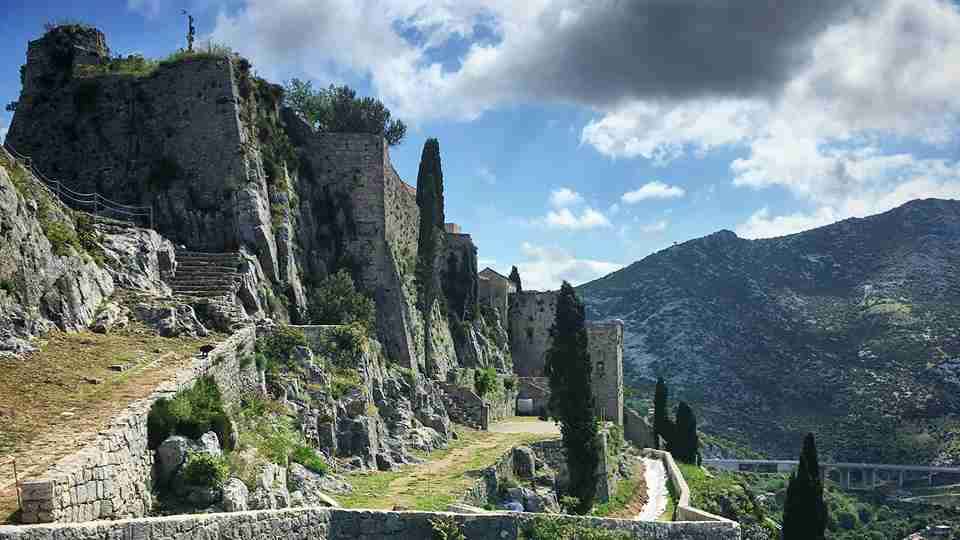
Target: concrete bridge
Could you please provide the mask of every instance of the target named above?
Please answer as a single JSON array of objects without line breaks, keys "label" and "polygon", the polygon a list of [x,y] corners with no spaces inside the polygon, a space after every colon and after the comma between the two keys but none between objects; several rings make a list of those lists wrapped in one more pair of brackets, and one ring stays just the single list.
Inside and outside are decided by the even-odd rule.
[{"label": "concrete bridge", "polygon": [[[820,463],[821,475],[837,483],[845,489],[860,489],[867,490],[894,483],[901,488],[907,483],[922,482],[932,486],[937,476],[948,477],[954,481],[960,480],[960,467],[946,467],[860,463]],[[797,460],[751,460],[705,459],[701,462],[705,466],[723,470],[772,474],[792,472],[798,465]]]}]

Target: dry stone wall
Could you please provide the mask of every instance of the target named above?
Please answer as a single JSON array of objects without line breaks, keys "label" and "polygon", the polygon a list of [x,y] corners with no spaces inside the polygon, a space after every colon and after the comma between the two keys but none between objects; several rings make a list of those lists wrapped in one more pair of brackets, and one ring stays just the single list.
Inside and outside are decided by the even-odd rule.
[{"label": "dry stone wall", "polygon": [[22,487],[23,509],[21,520],[26,523],[49,522],[72,522],[144,516],[150,509],[152,503],[151,488],[152,484],[153,452],[147,448],[147,417],[152,404],[162,397],[170,397],[179,391],[190,387],[202,376],[209,375],[216,381],[226,402],[237,402],[242,395],[259,389],[259,376],[251,360],[255,337],[255,328],[248,328],[239,331],[217,346],[204,358],[196,357],[189,367],[183,368],[146,398],[134,402],[112,420],[108,428],[99,434],[96,439],[79,451],[59,461],[41,476],[24,482]]},{"label": "dry stone wall", "polygon": [[0,540],[177,540],[274,540],[278,538],[290,540],[422,540],[435,537],[430,520],[445,519],[454,521],[469,540],[520,540],[521,531],[539,519],[549,519],[589,528],[625,532],[639,540],[740,540],[740,526],[733,522],[652,522],[572,516],[548,517],[527,513],[499,513],[467,514],[354,510],[309,507],[292,509],[164,517],[75,524],[56,524],[0,528]]}]

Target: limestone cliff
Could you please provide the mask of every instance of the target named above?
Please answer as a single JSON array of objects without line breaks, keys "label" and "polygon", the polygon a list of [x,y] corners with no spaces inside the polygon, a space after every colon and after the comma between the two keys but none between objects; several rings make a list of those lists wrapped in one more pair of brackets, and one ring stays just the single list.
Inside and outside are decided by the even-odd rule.
[{"label": "limestone cliff", "polygon": [[78,223],[70,210],[61,206],[55,197],[27,170],[19,166],[7,152],[0,147],[0,350],[17,353],[31,348],[25,340],[55,328],[63,330],[77,330],[91,323],[100,302],[113,293],[114,283],[109,273],[97,263],[86,248],[89,223]]}]

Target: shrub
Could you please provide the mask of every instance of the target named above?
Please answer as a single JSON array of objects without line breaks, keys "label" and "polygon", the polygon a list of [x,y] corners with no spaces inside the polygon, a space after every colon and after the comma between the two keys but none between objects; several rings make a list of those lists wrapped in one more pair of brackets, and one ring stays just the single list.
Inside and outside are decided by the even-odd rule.
[{"label": "shrub", "polygon": [[497,373],[492,367],[488,367],[476,371],[474,374],[474,387],[477,394],[482,398],[496,389],[498,384]]},{"label": "shrub", "polygon": [[189,485],[209,487],[213,488],[222,486],[223,482],[229,477],[229,466],[227,462],[223,457],[215,456],[205,453],[193,453],[188,458],[183,470],[183,478]]},{"label": "shrub", "polygon": [[308,469],[316,473],[323,475],[328,472],[328,465],[317,453],[313,448],[303,445],[299,445],[294,449],[290,458],[294,462],[299,463]]},{"label": "shrub", "polygon": [[467,540],[460,525],[452,517],[446,516],[435,518],[430,520],[430,524],[433,531],[433,536],[434,540]]},{"label": "shrub", "polygon": [[0,280],[0,289],[10,295],[13,295],[15,291],[15,286],[13,281],[9,279],[5,278]]},{"label": "shrub", "polygon": [[517,384],[517,377],[514,375],[510,375],[512,376],[506,377],[503,381],[503,386],[506,391],[512,391],[516,388]]},{"label": "shrub", "polygon": [[255,347],[255,357],[258,369],[273,374],[280,366],[288,363],[294,349],[301,346],[306,347],[307,343],[306,338],[301,330],[288,326],[280,326],[266,336],[257,340]]},{"label": "shrub", "polygon": [[555,518],[537,517],[525,524],[522,532],[524,540],[552,540],[565,539],[588,540],[629,540],[633,535],[622,531],[614,531],[598,528],[591,528],[585,525],[568,522]]},{"label": "shrub", "polygon": [[373,300],[357,290],[351,276],[344,268],[326,277],[314,290],[311,296],[308,313],[310,320],[315,324],[346,324],[357,323],[368,332],[372,331],[375,327],[376,314]]},{"label": "shrub", "polygon": [[336,327],[326,336],[323,342],[324,353],[343,359],[343,353],[346,353],[352,360],[365,351],[367,335],[365,328],[358,323],[352,323],[350,324]]},{"label": "shrub", "polygon": [[355,90],[347,86],[337,86],[331,85],[326,89],[313,90],[311,82],[294,78],[285,84],[284,103],[292,109],[314,129],[321,132],[347,132],[379,134],[384,137],[390,146],[399,144],[406,135],[406,125],[400,120],[391,120],[391,113],[380,100],[371,97],[357,98]]},{"label": "shrub", "polygon": [[67,256],[71,254],[71,247],[80,251],[80,245],[78,239],[74,230],[62,222],[49,220],[41,220],[41,226],[46,237],[50,241],[53,253],[58,256]]},{"label": "shrub", "polygon": [[180,392],[171,400],[162,398],[155,402],[148,414],[148,446],[154,450],[170,435],[180,435],[193,439],[197,439],[209,430],[215,432],[225,449],[233,449],[237,443],[233,438],[232,424],[223,407],[222,397],[215,381],[209,377],[202,377],[191,388]]}]

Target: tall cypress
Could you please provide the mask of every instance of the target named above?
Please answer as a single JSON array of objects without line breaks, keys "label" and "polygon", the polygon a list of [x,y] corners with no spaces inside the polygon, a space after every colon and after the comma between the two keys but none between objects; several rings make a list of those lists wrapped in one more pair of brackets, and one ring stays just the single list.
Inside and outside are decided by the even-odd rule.
[{"label": "tall cypress", "polygon": [[823,486],[819,474],[819,465],[813,434],[806,435],[797,470],[792,474],[788,485],[783,514],[783,540],[824,540],[827,521],[827,510],[823,495]]},{"label": "tall cypress", "polygon": [[580,500],[577,512],[586,513],[592,508],[597,488],[597,470],[601,450],[598,441],[598,426],[596,406],[591,387],[591,368],[587,346],[587,337],[584,306],[569,283],[564,281],[557,299],[555,323],[551,330],[552,344],[547,353],[545,371],[549,378],[551,394],[549,403],[550,411],[560,423],[570,476],[570,481],[567,492]]},{"label": "tall cypress", "polygon": [[520,276],[518,270],[516,266],[512,266],[508,279],[515,284],[516,292],[522,292],[522,285]]},{"label": "tall cypress", "polygon": [[655,448],[659,448],[659,440],[661,436],[668,445],[672,434],[672,428],[668,410],[668,389],[662,377],[657,380],[654,399],[654,444]]},{"label": "tall cypress", "polygon": [[436,260],[444,222],[443,180],[438,140],[430,137],[424,144],[417,179],[417,202],[420,212],[417,267],[416,274],[418,302],[424,321],[424,360],[428,368],[432,368],[432,345],[431,332],[432,306],[437,296],[440,282],[435,270]]}]

